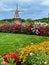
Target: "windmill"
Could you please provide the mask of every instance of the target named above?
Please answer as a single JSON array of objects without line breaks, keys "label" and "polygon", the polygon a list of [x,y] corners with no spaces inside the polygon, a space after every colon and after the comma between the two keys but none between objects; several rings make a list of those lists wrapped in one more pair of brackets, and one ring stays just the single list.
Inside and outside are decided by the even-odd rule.
[{"label": "windmill", "polygon": [[21,18],[19,16],[19,12],[23,12],[23,10],[21,11],[18,10],[18,4],[16,4],[16,8],[14,16],[14,23],[20,23],[21,22]]}]

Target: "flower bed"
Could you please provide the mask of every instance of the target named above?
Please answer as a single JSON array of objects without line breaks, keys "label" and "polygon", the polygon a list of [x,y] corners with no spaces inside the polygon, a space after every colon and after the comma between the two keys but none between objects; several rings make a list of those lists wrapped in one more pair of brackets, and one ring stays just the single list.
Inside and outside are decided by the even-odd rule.
[{"label": "flower bed", "polygon": [[49,65],[49,41],[45,41],[47,42],[43,42],[38,44],[32,44],[25,47],[15,52],[11,52],[8,54],[3,54],[2,57],[0,55],[0,65]]},{"label": "flower bed", "polygon": [[27,26],[28,25],[18,24],[10,24],[6,25],[0,27],[0,32],[4,32],[17,33],[21,33],[25,34],[23,33],[28,34],[34,34],[38,35],[49,36],[49,26],[44,26],[38,25],[34,24],[36,25],[31,24]]}]

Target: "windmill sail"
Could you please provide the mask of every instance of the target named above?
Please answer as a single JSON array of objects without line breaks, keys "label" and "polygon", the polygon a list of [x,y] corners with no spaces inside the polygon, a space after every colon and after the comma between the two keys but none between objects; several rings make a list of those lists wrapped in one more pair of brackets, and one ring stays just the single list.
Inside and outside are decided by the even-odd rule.
[{"label": "windmill sail", "polygon": [[14,18],[20,18],[19,15],[18,4],[16,4],[15,16]]}]

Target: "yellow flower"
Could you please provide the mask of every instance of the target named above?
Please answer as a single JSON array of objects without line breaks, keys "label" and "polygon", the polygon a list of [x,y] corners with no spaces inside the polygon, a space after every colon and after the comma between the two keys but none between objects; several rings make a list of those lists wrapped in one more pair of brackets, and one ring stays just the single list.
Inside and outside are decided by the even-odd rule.
[{"label": "yellow flower", "polygon": [[29,54],[34,52],[39,51],[49,52],[49,41],[47,41],[37,44],[31,44],[29,47],[29,45],[21,49],[20,52],[19,57],[21,61],[22,58],[22,62],[23,64],[26,60]]}]

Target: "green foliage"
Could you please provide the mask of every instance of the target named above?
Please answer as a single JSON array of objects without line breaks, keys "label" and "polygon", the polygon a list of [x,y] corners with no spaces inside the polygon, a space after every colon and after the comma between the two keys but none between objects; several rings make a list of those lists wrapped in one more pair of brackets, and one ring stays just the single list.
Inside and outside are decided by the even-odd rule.
[{"label": "green foliage", "polygon": [[0,56],[0,65],[4,65],[4,60],[2,56]]},{"label": "green foliage", "polygon": [[46,22],[44,23],[49,23],[49,18],[44,18],[42,19],[38,19],[35,21]]},{"label": "green foliage", "polygon": [[[33,20],[29,18],[30,19],[24,20],[26,19],[21,19],[21,23],[32,24],[34,24],[35,20],[37,22],[41,21],[40,22],[44,23],[48,23],[49,25],[49,18],[45,18],[41,19]],[[0,20],[0,22],[6,23],[9,24],[7,23],[12,23],[14,21],[14,17],[13,19],[8,19]]]},{"label": "green foliage", "polygon": [[14,59],[12,59],[8,62],[10,63],[6,63],[3,58],[3,57],[0,56],[0,65],[16,65],[16,63],[13,63]]},{"label": "green foliage", "polygon": [[33,24],[35,22],[31,19],[27,19],[25,23],[28,24]]},{"label": "green foliage", "polygon": [[49,63],[49,54],[46,53],[41,51],[42,52],[36,52],[32,54],[32,56],[29,55],[25,64],[26,65],[48,65]]},{"label": "green foliage", "polygon": [[25,23],[25,20],[23,19],[21,19],[21,23]]},{"label": "green foliage", "polygon": [[17,64],[12,62],[14,62],[14,59],[11,59],[8,64],[9,65],[15,65]]}]

